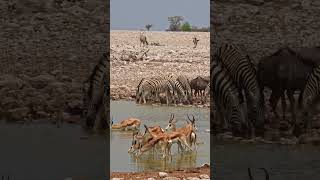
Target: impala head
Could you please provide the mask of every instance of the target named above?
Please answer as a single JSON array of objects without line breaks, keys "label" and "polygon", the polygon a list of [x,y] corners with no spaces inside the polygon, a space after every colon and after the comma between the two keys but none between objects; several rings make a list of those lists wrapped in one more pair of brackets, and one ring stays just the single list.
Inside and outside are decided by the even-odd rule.
[{"label": "impala head", "polygon": [[174,114],[172,113],[169,120],[169,123],[165,129],[165,131],[167,131],[173,128],[175,128],[175,125],[177,121],[174,119]]},{"label": "impala head", "polygon": [[196,123],[195,122],[196,120],[194,116],[192,114],[192,119],[190,118],[188,114],[187,115],[189,121],[188,124],[190,122],[194,130],[197,131]]}]

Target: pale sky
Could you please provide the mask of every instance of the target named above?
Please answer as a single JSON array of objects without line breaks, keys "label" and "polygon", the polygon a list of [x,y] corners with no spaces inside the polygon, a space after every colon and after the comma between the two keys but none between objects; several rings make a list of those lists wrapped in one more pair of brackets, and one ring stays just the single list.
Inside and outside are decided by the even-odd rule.
[{"label": "pale sky", "polygon": [[188,21],[192,26],[204,27],[208,27],[210,22],[210,4],[209,0],[110,0],[111,26],[111,30],[136,30],[145,29],[145,24],[153,24],[152,30],[163,31],[169,27],[168,16],[184,16],[184,21]]}]

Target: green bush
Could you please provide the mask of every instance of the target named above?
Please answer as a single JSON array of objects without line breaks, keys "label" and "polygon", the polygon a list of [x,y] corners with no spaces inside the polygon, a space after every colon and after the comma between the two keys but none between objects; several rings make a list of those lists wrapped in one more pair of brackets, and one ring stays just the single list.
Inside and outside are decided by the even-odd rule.
[{"label": "green bush", "polygon": [[187,22],[186,22],[181,26],[181,30],[184,31],[191,31],[191,25]]}]

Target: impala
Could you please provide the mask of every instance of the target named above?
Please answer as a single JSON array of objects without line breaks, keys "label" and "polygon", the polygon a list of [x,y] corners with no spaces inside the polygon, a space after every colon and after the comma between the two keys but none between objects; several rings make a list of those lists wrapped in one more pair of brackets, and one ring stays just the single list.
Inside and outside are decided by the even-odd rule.
[{"label": "impala", "polygon": [[194,145],[196,150],[197,150],[197,148],[196,141],[197,137],[196,133],[197,129],[195,122],[196,118],[195,120],[194,115],[192,121],[188,115],[187,116],[189,121],[187,121],[187,125],[181,128],[176,128],[176,122],[177,122],[174,118],[174,114],[171,114],[171,116],[169,120],[169,123],[165,129],[166,131],[170,130],[174,132],[178,132],[184,134],[187,138],[188,144],[192,145],[192,144]]},{"label": "impala", "polygon": [[[167,145],[169,145],[168,148],[170,151],[172,143],[178,143],[182,148],[181,144],[185,145],[188,149],[192,151],[192,150],[187,141],[187,136],[185,134],[178,132],[167,132],[160,134],[154,134],[147,130],[145,134],[145,136],[149,136],[148,135],[154,138],[162,137],[167,138],[170,143]],[[145,125],[146,129],[148,129],[147,126],[146,127]],[[171,154],[171,151],[168,152]]]},{"label": "impala", "polygon": [[112,123],[112,129],[129,130],[139,130],[141,122],[141,120],[134,118],[131,118],[123,120],[118,124],[113,124],[113,120]]},{"label": "impala", "polygon": [[[148,132],[146,131],[148,131],[154,135],[158,135],[164,133],[164,131],[160,126],[148,127],[145,124],[145,130],[144,134],[143,134],[136,132],[133,133],[133,137],[132,144],[128,151],[128,153],[132,153],[138,149],[142,147],[141,146],[145,145],[146,143],[152,139],[152,137],[148,137],[144,135]],[[155,147],[152,149],[155,150]]]}]

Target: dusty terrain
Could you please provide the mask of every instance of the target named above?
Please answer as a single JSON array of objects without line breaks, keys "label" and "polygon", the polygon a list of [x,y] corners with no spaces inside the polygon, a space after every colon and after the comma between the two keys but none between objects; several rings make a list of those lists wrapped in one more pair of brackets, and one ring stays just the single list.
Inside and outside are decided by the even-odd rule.
[{"label": "dusty terrain", "polygon": [[[179,170],[167,172],[167,177],[164,178],[170,180],[170,179],[175,180],[192,179],[192,177],[195,179],[209,179],[204,176],[210,177],[210,167],[208,166],[204,166],[202,167],[196,168],[183,170]],[[146,180],[149,178],[154,178],[149,180],[157,180],[164,179],[159,177],[159,172],[129,172],[131,173],[125,172],[114,172],[111,174],[111,178],[119,180],[121,179],[124,180],[128,180],[132,179],[133,180],[135,179]]]},{"label": "dusty terrain", "polygon": [[[139,37],[140,31],[111,31],[110,43],[111,47],[111,89],[110,93],[112,99],[131,99],[133,95],[135,95],[136,88],[142,78],[171,73],[175,75],[185,75],[189,78],[192,79],[198,76],[209,76],[210,52],[210,32],[154,32],[156,31],[145,32],[149,45],[144,47],[140,45]],[[195,35],[199,39],[198,46],[194,49],[192,39]],[[149,50],[143,58],[140,59],[142,52]],[[150,45],[151,44],[158,44],[156,45]]]},{"label": "dusty terrain", "polygon": [[2,68],[0,68],[0,119],[5,119],[11,121],[19,121],[54,118],[56,112],[60,109],[76,108],[80,106],[82,98],[81,90],[82,82],[86,79],[101,55],[107,50],[108,35],[107,31],[109,27],[108,18],[106,12],[107,1],[96,0],[90,1],[70,1],[66,0],[56,1],[51,0],[47,1],[41,0],[13,0],[13,1],[0,1],[0,18],[2,23],[0,25],[1,30],[0,35],[0,64]]}]

